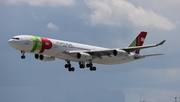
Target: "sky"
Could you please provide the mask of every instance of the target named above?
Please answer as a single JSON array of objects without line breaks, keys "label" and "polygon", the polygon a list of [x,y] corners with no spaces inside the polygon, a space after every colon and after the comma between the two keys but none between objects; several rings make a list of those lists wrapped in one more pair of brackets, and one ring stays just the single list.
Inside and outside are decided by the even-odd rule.
[{"label": "sky", "polygon": [[[0,102],[66,102],[119,102],[127,101],[125,102],[141,102],[146,100],[148,102],[167,102],[174,101],[174,97],[178,97],[178,102],[180,102],[180,59],[179,55],[180,47],[178,47],[180,35],[180,15],[179,10],[180,0],[135,0],[137,1],[131,0],[0,0],[0,32],[1,36],[0,45],[1,49],[0,74]],[[94,64],[97,68],[96,72],[92,72],[87,69],[80,69],[77,63],[72,62],[72,65],[76,68],[74,72],[69,72],[64,68],[65,60],[57,59],[52,62],[43,62],[35,59],[33,54],[26,53],[26,59],[22,61],[20,52],[9,45],[7,41],[15,35],[22,35],[26,34],[63,40],[111,48],[122,48],[128,46],[141,31],[147,31],[148,34],[144,44],[152,44],[157,43],[163,40],[166,40],[165,44],[156,48],[141,50],[141,54],[164,53],[164,56],[150,57],[129,63],[117,65],[106,65]]]}]

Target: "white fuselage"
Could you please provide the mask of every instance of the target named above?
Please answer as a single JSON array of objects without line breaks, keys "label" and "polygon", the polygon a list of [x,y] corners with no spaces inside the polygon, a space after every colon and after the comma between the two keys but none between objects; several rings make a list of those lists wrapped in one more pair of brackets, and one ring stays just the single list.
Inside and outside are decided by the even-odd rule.
[{"label": "white fuselage", "polygon": [[[83,60],[79,59],[75,56],[72,56],[65,53],[68,51],[76,51],[93,50],[108,50],[108,48],[99,47],[95,46],[88,45],[76,43],[66,41],[58,40],[53,39],[45,38],[44,39],[45,42],[44,42],[40,42],[44,40],[42,39],[39,37],[28,35],[19,35],[21,36],[16,36],[14,37],[8,41],[10,45],[18,50],[30,53],[46,55],[55,57],[56,58],[62,59],[68,61],[84,62],[88,62],[90,60]],[[97,57],[92,59],[91,62],[101,64],[120,64],[130,62],[136,60],[134,57],[135,54],[133,53],[128,53],[130,54],[126,57],[118,57],[113,55],[107,56],[103,56],[100,58]],[[44,46],[42,46],[42,43],[45,43]],[[46,42],[47,41],[47,39],[51,42]],[[38,40],[39,39],[41,39],[42,40]]]}]

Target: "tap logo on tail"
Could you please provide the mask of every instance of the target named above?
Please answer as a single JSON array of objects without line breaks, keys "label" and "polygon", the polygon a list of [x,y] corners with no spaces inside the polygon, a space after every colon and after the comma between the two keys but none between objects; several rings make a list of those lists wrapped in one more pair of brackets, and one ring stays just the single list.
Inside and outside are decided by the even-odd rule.
[{"label": "tap logo on tail", "polygon": [[[137,39],[133,39],[135,40],[128,46],[131,47],[138,46],[142,46],[145,40],[147,34],[148,33],[143,31],[135,38]],[[140,50],[136,50],[135,53],[138,54],[140,53]]]}]

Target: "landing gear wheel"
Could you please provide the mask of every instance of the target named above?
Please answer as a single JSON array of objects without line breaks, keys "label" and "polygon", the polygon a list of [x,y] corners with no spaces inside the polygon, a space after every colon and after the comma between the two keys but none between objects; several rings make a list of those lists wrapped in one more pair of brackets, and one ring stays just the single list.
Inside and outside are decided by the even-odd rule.
[{"label": "landing gear wheel", "polygon": [[39,56],[41,61],[42,60],[44,59],[44,56],[42,55]]},{"label": "landing gear wheel", "polygon": [[96,71],[96,67],[90,67],[90,71]]},{"label": "landing gear wheel", "polygon": [[93,70],[96,71],[96,67],[93,67]]},{"label": "landing gear wheel", "polygon": [[63,67],[67,68],[71,68],[71,64],[65,64],[65,66]]},{"label": "landing gear wheel", "polygon": [[21,55],[21,59],[25,59],[25,54],[24,56],[25,52],[23,51],[21,51],[22,57]]},{"label": "landing gear wheel", "polygon": [[75,68],[73,67],[72,66],[71,71],[75,71]]},{"label": "landing gear wheel", "polygon": [[71,72],[72,70],[72,72],[76,70],[75,69],[73,66],[72,68],[68,68],[68,72],[69,70]]},{"label": "landing gear wheel", "polygon": [[35,54],[35,58],[38,59],[39,57],[39,55],[37,54]]},{"label": "landing gear wheel", "polygon": [[71,68],[68,68],[68,71],[71,72]]},{"label": "landing gear wheel", "polygon": [[93,64],[91,63],[87,63],[86,66],[88,68],[93,66]]},{"label": "landing gear wheel", "polygon": [[23,55],[22,54],[21,59],[25,59],[25,55]]},{"label": "landing gear wheel", "polygon": [[79,67],[83,69],[84,67],[85,69],[85,65],[83,64],[82,63]]}]

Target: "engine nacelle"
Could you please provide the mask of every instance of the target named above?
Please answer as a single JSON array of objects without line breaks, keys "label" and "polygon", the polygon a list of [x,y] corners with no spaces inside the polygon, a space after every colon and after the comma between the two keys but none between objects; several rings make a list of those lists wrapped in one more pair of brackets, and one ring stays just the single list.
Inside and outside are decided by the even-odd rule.
[{"label": "engine nacelle", "polygon": [[122,50],[115,49],[113,52],[113,55],[119,57],[127,57],[128,55],[128,53],[126,51]]},{"label": "engine nacelle", "polygon": [[78,59],[82,59],[87,60],[92,59],[92,56],[90,54],[86,53],[79,52],[78,54],[77,52],[77,57]]},{"label": "engine nacelle", "polygon": [[41,55],[35,54],[35,58],[42,61],[54,61],[55,59],[55,57],[46,55]]},{"label": "engine nacelle", "polygon": [[55,59],[55,57],[51,56],[44,55],[43,61],[54,61]]}]

